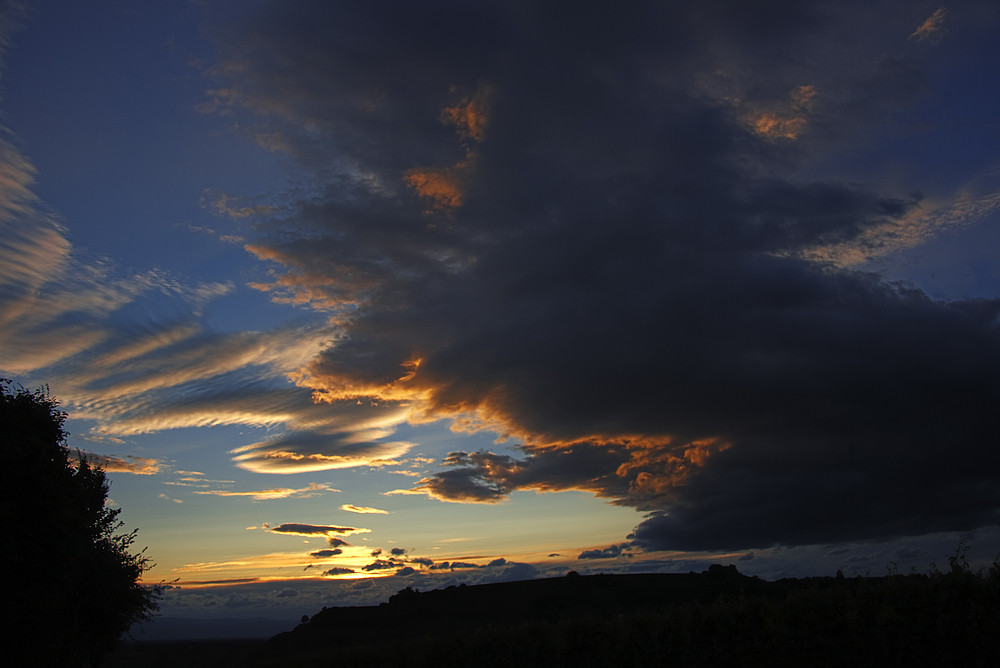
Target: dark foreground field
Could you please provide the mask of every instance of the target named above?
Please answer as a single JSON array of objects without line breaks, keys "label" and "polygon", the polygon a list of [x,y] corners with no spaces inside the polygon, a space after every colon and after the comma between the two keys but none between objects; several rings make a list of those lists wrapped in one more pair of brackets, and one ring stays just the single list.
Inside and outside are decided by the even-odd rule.
[{"label": "dark foreground field", "polygon": [[264,639],[256,640],[238,639],[236,640],[213,640],[130,642],[119,647],[100,664],[101,668],[241,668],[254,665],[255,659],[267,648],[268,640]]},{"label": "dark foreground field", "polygon": [[471,667],[701,666],[718,665],[763,666],[995,666],[1000,652],[1000,567],[977,575],[955,563],[950,573],[860,578],[812,578],[769,582],[740,575],[734,567],[715,566],[701,574],[568,576],[554,579],[464,587],[421,593],[406,589],[381,606],[325,609],[306,623],[266,641],[141,644],[123,647],[106,666],[362,667],[384,666]]}]

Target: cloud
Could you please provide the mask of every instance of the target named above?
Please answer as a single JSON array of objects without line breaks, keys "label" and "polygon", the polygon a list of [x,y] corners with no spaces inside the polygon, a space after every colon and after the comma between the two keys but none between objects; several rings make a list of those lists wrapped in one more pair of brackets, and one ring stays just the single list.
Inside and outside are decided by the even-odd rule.
[{"label": "cloud", "polygon": [[350,504],[344,504],[339,509],[349,512],[364,514],[389,514],[388,511],[370,507],[363,507]]},{"label": "cloud", "polygon": [[259,473],[299,473],[360,466],[378,466],[406,453],[413,444],[399,442],[382,443],[373,441],[359,441],[357,433],[348,433],[331,435],[308,433],[292,433],[278,438],[252,444],[233,450],[234,459],[240,467]]},{"label": "cloud", "polygon": [[[407,409],[387,405],[333,409],[315,404],[311,388],[294,388],[294,374],[338,335],[339,327],[325,319],[280,326],[269,331],[215,332],[207,327],[202,314],[207,303],[231,294],[236,288],[228,281],[186,285],[160,269],[128,274],[104,258],[93,258],[72,247],[66,228],[34,193],[35,167],[4,137],[0,137],[0,342],[4,352],[0,367],[5,373],[21,376],[29,384],[45,381],[55,388],[70,417],[94,423],[86,437],[92,440],[109,440],[172,429],[226,425],[264,426],[282,429],[273,440],[248,444],[235,453],[241,466],[257,471],[296,472],[362,465],[379,465],[408,450],[410,444],[379,442],[406,418]],[[150,314],[142,319],[122,315],[126,309]],[[290,442],[303,452],[289,451]]]},{"label": "cloud", "polygon": [[814,99],[817,93],[816,88],[810,85],[802,85],[794,88],[789,94],[787,100],[772,109],[757,111],[748,116],[747,121],[755,133],[769,140],[797,140],[807,127],[809,113],[814,103]]},{"label": "cloud", "polygon": [[340,492],[328,486],[315,483],[310,483],[307,487],[298,489],[284,488],[275,488],[255,491],[202,490],[193,492],[196,494],[229,497],[250,497],[256,500],[271,500],[289,498],[309,498],[323,492]]},{"label": "cloud", "polygon": [[92,465],[100,467],[109,473],[129,473],[141,475],[152,475],[160,472],[161,463],[157,459],[127,455],[123,458],[107,455],[103,455],[92,453],[81,453],[82,457]]},{"label": "cloud", "polygon": [[936,10],[924,21],[919,25],[909,37],[909,39],[921,42],[928,42],[932,44],[937,44],[943,37],[946,30],[945,23],[948,18],[948,11],[943,7]]},{"label": "cloud", "polygon": [[457,561],[453,561],[450,565],[450,570],[463,569],[471,569],[480,568],[480,566],[476,564],[468,562]]},{"label": "cloud", "polygon": [[362,571],[370,571],[383,570],[397,568],[400,566],[399,562],[391,559],[388,560],[378,559],[362,567]]},{"label": "cloud", "polygon": [[[581,490],[646,513],[628,540],[632,549],[736,549],[868,539],[979,527],[1000,522],[1000,454],[991,446],[1000,387],[1000,300],[936,302],[917,289],[851,268],[878,249],[927,242],[953,209],[964,210],[956,191],[877,147],[898,136],[897,120],[920,106],[930,84],[971,63],[916,61],[908,35],[939,35],[944,15],[914,31],[904,2],[847,3],[836,12],[813,1],[764,7],[726,0],[675,4],[637,3],[610,13],[568,3],[450,3],[439,21],[422,20],[435,6],[401,7],[389,14],[372,5],[312,2],[262,4],[247,21],[220,38],[220,80],[213,102],[289,157],[304,175],[301,186],[265,206],[239,210],[253,226],[246,248],[272,272],[257,288],[325,317],[300,346],[292,329],[253,336],[193,339],[191,364],[165,376],[176,385],[235,373],[241,364],[294,379],[283,417],[262,409],[196,413],[196,400],[165,413],[162,424],[212,424],[213,416],[287,426],[286,433],[233,451],[237,464],[254,471],[287,473],[385,463],[413,446],[385,440],[404,422],[450,420],[459,431],[491,430],[509,441],[508,453],[456,451],[408,491],[447,502],[500,503],[516,490]],[[156,385],[139,367],[123,381],[103,380],[109,392]],[[996,212],[986,193],[971,220]],[[223,405],[224,393],[207,391],[210,409]],[[263,397],[239,396],[245,406],[265,406]]]},{"label": "cloud", "polygon": [[343,550],[338,548],[339,549],[329,549],[316,551],[310,553],[310,556],[321,558],[327,558],[343,554]]},{"label": "cloud", "polygon": [[310,537],[317,536],[325,536],[332,537],[336,535],[348,535],[356,533],[368,533],[370,529],[321,525],[286,523],[270,529],[271,533],[279,533],[293,535]]},{"label": "cloud", "polygon": [[344,567],[334,567],[324,572],[324,575],[331,576],[350,574],[355,572],[353,569]]},{"label": "cloud", "polygon": [[[993,455],[983,446],[998,361],[995,302],[943,304],[870,275],[838,269],[809,249],[864,243],[866,233],[904,224],[919,209],[916,197],[807,175],[796,167],[871,118],[858,100],[894,109],[912,97],[918,85],[903,77],[891,91],[872,78],[882,44],[863,45],[846,62],[823,59],[831,45],[855,40],[860,13],[835,19],[808,2],[785,14],[749,12],[730,2],[672,10],[644,4],[612,16],[581,11],[519,14],[490,2],[460,11],[463,25],[480,27],[456,40],[449,22],[416,30],[400,15],[387,20],[367,10],[305,5],[268,7],[243,40],[224,44],[227,60],[243,77],[227,96],[233,112],[249,108],[283,134],[286,150],[307,169],[323,156],[363,156],[339,163],[337,184],[291,204],[279,217],[260,216],[254,253],[276,264],[275,296],[346,314],[342,335],[307,364],[297,381],[334,407],[371,399],[406,407],[408,420],[450,418],[461,429],[493,429],[513,440],[523,456],[457,452],[410,490],[447,501],[497,503],[517,489],[586,491],[651,513],[632,535],[635,546],[692,548],[855,537],[995,521],[996,498],[984,490],[960,503],[919,510],[922,490],[991,489]],[[348,29],[383,57],[363,60],[329,36]],[[939,437],[968,444],[963,461],[939,462]],[[294,46],[279,27],[300,24],[305,10],[316,30],[297,31]],[[793,49],[814,56],[810,66],[791,67],[784,56]],[[292,442],[284,451],[309,458],[309,445]],[[914,476],[900,480],[893,472],[902,459]],[[419,53],[421,71],[398,74]],[[321,92],[308,83],[317,79],[331,84]]]},{"label": "cloud", "polygon": [[1000,208],[1000,188],[995,169],[975,176],[953,192],[934,200],[924,199],[898,219],[872,226],[853,239],[836,241],[802,249],[801,256],[814,261],[831,263],[843,267],[851,267],[907,249],[928,243],[938,234],[974,225],[995,215]]},{"label": "cloud", "polygon": [[622,555],[629,556],[627,552],[629,546],[626,542],[621,544],[615,544],[603,549],[584,550],[577,558],[580,559],[595,559],[614,558]]}]

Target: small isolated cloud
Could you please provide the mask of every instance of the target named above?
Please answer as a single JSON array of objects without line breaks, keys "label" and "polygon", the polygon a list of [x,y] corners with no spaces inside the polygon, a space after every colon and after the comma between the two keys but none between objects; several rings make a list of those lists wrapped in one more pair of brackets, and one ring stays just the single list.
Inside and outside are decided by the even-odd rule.
[{"label": "small isolated cloud", "polygon": [[910,40],[921,42],[927,42],[933,44],[937,44],[943,37],[946,31],[945,24],[948,17],[948,11],[943,7],[937,9],[934,13],[918,26],[909,37]]},{"label": "small isolated cloud", "polygon": [[323,492],[339,492],[340,490],[316,483],[312,483],[306,487],[297,489],[285,488],[277,488],[255,491],[240,491],[212,490],[196,491],[195,494],[228,497],[249,497],[256,501],[290,498],[308,498]]},{"label": "small isolated cloud", "polygon": [[578,557],[578,559],[592,559],[613,558],[622,556],[628,548],[628,543],[614,544],[604,549],[596,549],[583,551]]},{"label": "small isolated cloud", "polygon": [[353,569],[344,567],[334,567],[324,572],[324,575],[329,576],[343,575],[350,574],[355,572]]},{"label": "small isolated cloud", "polygon": [[404,548],[394,547],[395,548],[391,548],[390,553],[394,556],[402,556],[406,554],[406,550]]},{"label": "small isolated cloud", "polygon": [[362,570],[369,571],[384,570],[393,568],[397,568],[401,565],[395,560],[389,560],[377,559],[377,560],[362,567]]},{"label": "small isolated cloud", "polygon": [[355,513],[364,514],[389,514],[388,511],[370,507],[356,506],[352,504],[345,504],[339,508],[342,510]]},{"label": "small isolated cloud", "polygon": [[432,567],[434,563],[432,559],[428,558],[413,558],[409,559],[409,563],[414,563],[428,567]]},{"label": "small isolated cloud", "polygon": [[394,575],[401,576],[409,576],[417,574],[418,572],[417,570],[409,566],[407,566],[397,570]]},{"label": "small isolated cloud", "polygon": [[321,525],[302,524],[294,523],[286,523],[271,529],[271,533],[278,533],[292,535],[311,537],[321,536],[348,535],[356,533],[366,533],[370,531],[369,529],[361,528]]},{"label": "small isolated cloud", "polygon": [[310,556],[318,558],[327,558],[343,554],[343,550],[338,548],[336,549],[327,549],[315,551],[310,553]]},{"label": "small isolated cloud", "polygon": [[335,537],[331,537],[328,539],[328,543],[331,548],[336,548],[349,546],[349,543],[339,538]]},{"label": "small isolated cloud", "polygon": [[154,459],[128,455],[123,458],[114,456],[80,452],[81,457],[93,466],[101,468],[108,473],[130,473],[140,475],[153,475],[160,471],[161,464],[159,460]]}]

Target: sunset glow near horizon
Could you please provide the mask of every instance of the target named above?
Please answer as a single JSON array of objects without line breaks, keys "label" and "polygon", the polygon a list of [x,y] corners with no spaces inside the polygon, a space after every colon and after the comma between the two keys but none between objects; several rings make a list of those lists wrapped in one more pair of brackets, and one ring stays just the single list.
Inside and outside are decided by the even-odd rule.
[{"label": "sunset glow near horizon", "polygon": [[397,590],[595,572],[685,572],[724,562],[761,577],[870,573],[942,563],[964,537],[976,565],[1000,553],[1000,131],[999,8],[993,0],[764,3],[706,0],[682,3],[202,1],[54,2],[0,2],[0,374],[32,389],[46,383],[68,413],[69,444],[108,470],[113,501],[156,563],[146,582],[177,581],[163,612],[191,616],[261,616],[377,602]]}]

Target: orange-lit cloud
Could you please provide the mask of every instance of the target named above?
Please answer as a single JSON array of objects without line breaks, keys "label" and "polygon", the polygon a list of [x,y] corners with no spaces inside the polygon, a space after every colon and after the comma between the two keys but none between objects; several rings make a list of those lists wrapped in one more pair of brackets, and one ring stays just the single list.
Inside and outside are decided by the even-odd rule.
[{"label": "orange-lit cloud", "polygon": [[729,444],[717,439],[706,439],[685,443],[646,437],[622,436],[614,441],[603,437],[579,441],[534,443],[524,459],[482,451],[474,453],[453,452],[444,461],[445,469],[419,481],[411,488],[388,491],[388,495],[422,494],[444,502],[496,504],[503,501],[515,490],[531,490],[540,493],[575,490],[610,499],[612,503],[648,509],[670,502],[692,474],[705,465],[716,454],[729,448]]},{"label": "orange-lit cloud", "polygon": [[465,97],[455,105],[445,107],[441,114],[442,122],[456,126],[460,138],[478,143],[483,141],[485,137],[489,119],[488,112],[494,90],[489,86],[483,84],[474,95]]},{"label": "orange-lit cloud", "polygon": [[429,215],[435,213],[450,213],[462,206],[464,198],[462,180],[474,169],[477,155],[475,145],[483,141],[485,137],[489,118],[488,110],[493,93],[491,87],[482,85],[474,95],[465,97],[455,105],[444,107],[440,116],[442,123],[455,126],[458,136],[466,145],[466,156],[454,165],[447,167],[422,167],[409,169],[403,173],[403,181],[422,198],[430,202],[430,208],[424,212]]},{"label": "orange-lit cloud", "polygon": [[413,446],[409,443],[399,442],[359,442],[354,434],[345,439],[327,438],[330,451],[342,450],[344,454],[329,454],[302,452],[307,449],[315,447],[316,441],[324,438],[310,437],[311,444],[303,447],[291,440],[282,445],[265,442],[242,447],[232,451],[236,455],[233,459],[241,468],[260,473],[298,473],[367,466],[380,466],[404,454]]},{"label": "orange-lit cloud", "polygon": [[747,117],[747,121],[753,130],[759,135],[770,140],[797,140],[806,129],[809,115],[813,107],[816,94],[816,87],[809,85],[803,85],[795,88],[791,91],[786,101],[770,109],[754,112]]},{"label": "orange-lit cloud", "polygon": [[273,302],[297,305],[307,305],[316,310],[336,313],[365,301],[371,291],[379,285],[379,278],[376,274],[360,272],[346,264],[326,266],[320,271],[304,262],[298,253],[263,244],[246,244],[244,248],[259,259],[276,263],[286,268],[286,272],[276,277],[270,282],[251,282],[248,287],[270,293]]},{"label": "orange-lit cloud", "polygon": [[911,40],[936,44],[942,39],[946,31],[945,24],[948,17],[948,11],[943,7],[939,8],[916,28],[909,38]]},{"label": "orange-lit cloud", "polygon": [[123,458],[119,457],[92,453],[81,453],[83,458],[93,466],[99,467],[110,473],[130,473],[140,475],[152,475],[160,472],[161,463],[155,459],[127,455]]},{"label": "orange-lit cloud", "polygon": [[345,504],[340,507],[340,509],[349,512],[364,514],[389,514],[388,511],[370,507],[366,507],[349,504]]},{"label": "orange-lit cloud", "polygon": [[422,197],[431,201],[431,207],[427,213],[440,212],[446,212],[457,208],[462,205],[463,197],[460,181],[461,168],[458,166],[446,168],[414,168],[404,172],[403,181]]}]

